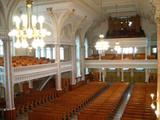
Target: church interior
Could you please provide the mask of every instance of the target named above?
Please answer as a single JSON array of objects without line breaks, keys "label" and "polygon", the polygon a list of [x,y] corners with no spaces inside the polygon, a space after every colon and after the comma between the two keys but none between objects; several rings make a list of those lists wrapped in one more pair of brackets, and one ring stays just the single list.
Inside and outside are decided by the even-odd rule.
[{"label": "church interior", "polygon": [[0,120],[160,120],[160,0],[0,0]]}]

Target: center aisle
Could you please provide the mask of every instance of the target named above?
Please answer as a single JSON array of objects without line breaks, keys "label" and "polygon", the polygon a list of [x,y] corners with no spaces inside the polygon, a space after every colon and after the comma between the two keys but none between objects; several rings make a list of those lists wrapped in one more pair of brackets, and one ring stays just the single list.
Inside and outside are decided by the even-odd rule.
[{"label": "center aisle", "polygon": [[115,115],[113,120],[120,120],[122,116],[126,106],[130,98],[131,94],[134,84],[130,85],[130,87],[126,93],[125,94],[121,103],[121,104],[118,109]]}]

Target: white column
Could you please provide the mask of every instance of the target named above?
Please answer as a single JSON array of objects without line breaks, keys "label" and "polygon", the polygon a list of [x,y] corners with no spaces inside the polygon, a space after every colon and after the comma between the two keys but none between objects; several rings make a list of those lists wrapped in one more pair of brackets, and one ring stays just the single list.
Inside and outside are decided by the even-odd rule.
[{"label": "white column", "polygon": [[42,48],[44,49],[44,56],[46,59],[47,55],[46,47]]},{"label": "white column", "polygon": [[123,48],[121,48],[121,60],[123,60]]},{"label": "white column", "polygon": [[117,77],[120,77],[120,69],[118,67],[117,72]]},{"label": "white column", "polygon": [[102,69],[102,79],[104,83],[105,81],[106,73],[105,69],[106,68]]},{"label": "white column", "polygon": [[145,72],[145,82],[148,83],[149,81],[149,71],[146,67]]},{"label": "white column", "polygon": [[18,85],[19,85],[20,92],[23,92],[23,83],[19,83]]},{"label": "white column", "polygon": [[124,79],[124,72],[122,67],[121,72],[121,80],[123,83]]},{"label": "white column", "polygon": [[133,50],[133,58],[135,58],[135,51],[136,47],[134,47]]},{"label": "white column", "polygon": [[56,60],[57,66],[57,70],[58,74],[57,72],[56,83],[56,90],[61,91],[62,89],[61,76],[61,69],[60,56],[60,45],[58,44],[55,45],[56,55]]},{"label": "white column", "polygon": [[85,66],[84,62],[85,58],[85,53],[84,55],[85,51],[84,46],[82,43],[81,52],[81,72],[82,80],[85,80]]},{"label": "white column", "polygon": [[131,69],[131,76],[133,79],[134,73],[134,69]]},{"label": "white column", "polygon": [[6,82],[5,91],[6,107],[7,111],[10,111],[15,110],[14,99],[14,87],[12,71],[12,63],[11,48],[11,41],[9,39],[5,39],[7,40],[4,40],[4,63],[5,71],[4,69],[5,75],[5,80]]},{"label": "white column", "polygon": [[147,60],[148,50],[147,49],[147,45],[145,48],[145,60]]},{"label": "white column", "polygon": [[147,50],[149,56],[150,54],[151,56],[151,37],[148,37],[148,41],[147,48],[148,52]]},{"label": "white column", "polygon": [[100,67],[99,70],[99,81],[102,81],[101,69]]},{"label": "white column", "polygon": [[131,68],[131,74],[130,72],[131,78],[131,82],[134,81],[134,68]]},{"label": "white column", "polygon": [[51,58],[53,61],[53,47],[50,47],[51,53]]},{"label": "white column", "polygon": [[32,89],[33,87],[33,81],[31,79],[29,82],[29,88]]},{"label": "white column", "polygon": [[71,48],[72,62],[72,76],[71,85],[75,85],[76,83],[76,48],[74,44]]}]

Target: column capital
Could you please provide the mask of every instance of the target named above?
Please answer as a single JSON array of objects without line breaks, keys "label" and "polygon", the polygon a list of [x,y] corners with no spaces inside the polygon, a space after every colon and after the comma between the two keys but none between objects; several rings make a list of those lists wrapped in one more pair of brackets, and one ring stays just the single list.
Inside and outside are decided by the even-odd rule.
[{"label": "column capital", "polygon": [[153,0],[152,4],[153,6],[153,8],[155,12],[155,19],[157,24],[160,24],[160,1],[156,0]]}]

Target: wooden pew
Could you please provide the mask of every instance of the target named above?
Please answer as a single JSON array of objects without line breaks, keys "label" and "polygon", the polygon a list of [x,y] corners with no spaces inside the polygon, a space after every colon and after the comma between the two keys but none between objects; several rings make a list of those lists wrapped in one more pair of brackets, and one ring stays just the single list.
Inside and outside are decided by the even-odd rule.
[{"label": "wooden pew", "polygon": [[[33,109],[33,111],[29,113],[29,120],[49,120],[55,120],[70,119],[71,115],[78,112],[80,110],[85,106],[86,106],[88,102],[92,100],[98,93],[107,87],[108,86],[104,83],[98,82],[93,82],[88,84],[87,84],[77,88],[77,89],[74,90],[62,95],[61,97],[57,98],[51,102],[49,103],[36,108],[37,109]],[[46,119],[43,119],[44,118]]]},{"label": "wooden pew", "polygon": [[133,89],[130,100],[129,101],[122,116],[121,120],[132,120],[130,119],[139,120],[156,120],[156,117],[153,110],[152,110],[150,106],[152,101],[151,102],[150,94],[152,93],[156,93],[156,84],[150,84],[136,83]]},{"label": "wooden pew", "polygon": [[123,95],[127,89],[128,87],[128,83],[124,84],[126,83],[116,83],[107,90],[99,96],[86,108],[81,112],[78,115],[78,120],[105,120],[112,119],[116,110],[119,105]]}]

